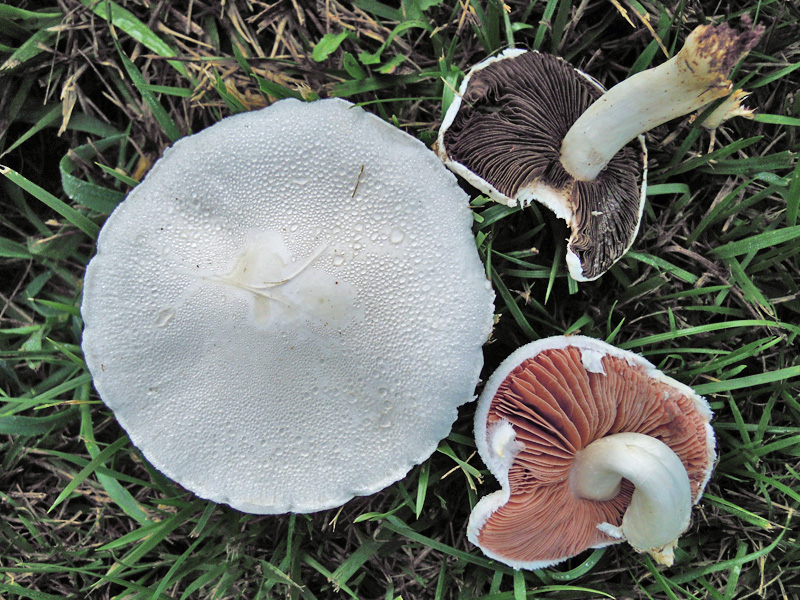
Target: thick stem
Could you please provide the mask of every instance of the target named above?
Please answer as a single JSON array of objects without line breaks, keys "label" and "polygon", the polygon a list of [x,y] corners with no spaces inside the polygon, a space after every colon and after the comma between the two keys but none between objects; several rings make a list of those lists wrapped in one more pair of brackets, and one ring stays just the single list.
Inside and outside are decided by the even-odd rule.
[{"label": "thick stem", "polygon": [[711,102],[728,94],[732,85],[726,77],[735,64],[759,40],[763,27],[738,33],[723,23],[719,26],[707,25],[699,26],[689,35],[683,48],[671,59],[659,66],[639,73],[614,86],[589,107],[575,122],[564,138],[561,150],[561,163],[572,176],[581,181],[592,181],[621,148],[639,135],[674,118],[690,113]]},{"label": "thick stem", "polygon": [[624,537],[636,550],[649,553],[662,564],[672,564],[672,552],[680,535],[689,525],[692,501],[688,475],[679,457],[664,443],[652,437],[636,433],[621,433],[598,439],[577,453],[570,475],[571,490],[579,498],[601,501],[608,500],[617,495],[623,478],[632,482],[635,488],[631,501],[623,517],[622,525],[618,528],[610,524],[597,524],[603,531],[617,537]]}]

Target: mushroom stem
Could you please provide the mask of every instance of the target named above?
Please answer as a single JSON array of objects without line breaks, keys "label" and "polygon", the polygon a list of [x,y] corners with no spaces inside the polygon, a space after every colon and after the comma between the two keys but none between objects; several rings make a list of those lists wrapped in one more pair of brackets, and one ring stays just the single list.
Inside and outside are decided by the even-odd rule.
[{"label": "mushroom stem", "polygon": [[701,24],[688,36],[682,49],[671,59],[659,66],[639,73],[615,85],[590,106],[575,122],[566,134],[561,146],[561,163],[572,176],[581,181],[593,181],[618,151],[637,136],[672,119],[694,111],[730,92],[733,84],[726,78],[731,69],[757,42],[763,30],[761,26],[738,33],[724,23],[718,26]]},{"label": "mushroom stem", "polygon": [[667,445],[653,437],[637,433],[620,433],[596,440],[578,452],[570,473],[570,483],[573,493],[580,498],[600,501],[609,500],[618,494],[623,477],[636,486],[620,527],[607,523],[598,524],[598,528],[614,537],[626,539],[637,551],[649,553],[659,563],[669,565],[673,563],[673,550],[680,535],[689,525],[692,501],[689,478],[682,461]]}]

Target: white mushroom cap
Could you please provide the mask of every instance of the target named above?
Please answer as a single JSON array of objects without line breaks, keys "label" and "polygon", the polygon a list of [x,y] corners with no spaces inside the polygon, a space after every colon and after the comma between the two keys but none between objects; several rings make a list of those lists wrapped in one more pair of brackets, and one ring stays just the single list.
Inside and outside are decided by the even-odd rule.
[{"label": "white mushroom cap", "polygon": [[304,103],[285,99],[263,110],[235,116],[176,143],[109,218],[98,239],[98,253],[87,269],[82,312],[85,323],[83,350],[98,391],[132,439],[156,468],[201,496],[251,513],[309,512],[338,506],[354,496],[378,492],[429,456],[450,429],[459,405],[472,399],[482,364],[482,348],[492,324],[493,296],[474,245],[468,199],[453,176],[421,142],[342,99]]}]

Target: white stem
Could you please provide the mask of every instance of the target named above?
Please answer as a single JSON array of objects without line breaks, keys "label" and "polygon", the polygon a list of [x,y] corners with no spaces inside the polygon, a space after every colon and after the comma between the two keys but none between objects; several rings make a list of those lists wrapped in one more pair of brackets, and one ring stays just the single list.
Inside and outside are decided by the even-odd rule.
[{"label": "white stem", "polygon": [[561,150],[561,163],[572,176],[581,181],[593,181],[615,154],[629,142],[641,134],[672,119],[694,111],[714,100],[726,96],[733,85],[726,77],[731,68],[752,45],[745,37],[752,38],[752,32],[737,33],[725,25],[716,27],[703,25],[696,28],[688,37],[683,48],[671,59],[659,66],[639,73],[614,86],[593,103],[575,122],[564,138]]},{"label": "white stem", "polygon": [[689,525],[692,501],[688,475],[679,457],[664,443],[652,437],[636,433],[621,433],[598,439],[577,453],[570,475],[571,489],[578,498],[601,501],[612,499],[618,492],[623,478],[632,482],[635,488],[630,504],[624,514],[621,527],[617,528],[609,524],[597,524],[603,531],[626,539],[637,551],[650,553],[657,561],[668,565],[672,563],[673,551],[679,536]]}]

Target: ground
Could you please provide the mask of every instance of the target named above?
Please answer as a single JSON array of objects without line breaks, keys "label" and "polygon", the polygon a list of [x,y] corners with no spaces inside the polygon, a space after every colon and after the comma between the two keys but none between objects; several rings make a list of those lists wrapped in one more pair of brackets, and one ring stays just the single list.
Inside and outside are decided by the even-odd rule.
[{"label": "ground", "polygon": [[[792,1],[757,2],[558,0],[536,2],[457,0],[356,1],[156,0],[21,0],[0,6],[0,338],[0,597],[5,598],[429,598],[800,598],[796,510],[800,501],[800,426],[798,333],[800,256],[800,168],[796,164],[800,118],[800,11]],[[630,252],[597,282],[576,284],[565,274],[565,225],[538,204],[523,210],[496,205],[465,184],[474,206],[476,243],[497,295],[495,329],[485,349],[484,380],[513,349],[535,338],[579,332],[643,354],[663,371],[706,396],[714,412],[720,462],[668,569],[623,544],[587,553],[550,569],[517,572],[485,557],[465,539],[465,523],[475,501],[498,486],[474,451],[471,403],[463,406],[451,433],[430,459],[378,495],[354,499],[340,509],[310,515],[250,516],[197,498],[151,469],[95,394],[81,356],[80,283],[101,223],[172,142],[238,112],[260,108],[284,97],[345,97],[430,145],[464,72],[487,55],[512,45],[558,54],[608,86],[673,54],[696,24],[727,21],[738,27],[746,18],[766,28],[760,43],[731,74],[734,84],[752,92],[746,102],[756,116],[729,120],[712,134],[686,116],[648,133],[650,180],[642,228]]]}]

